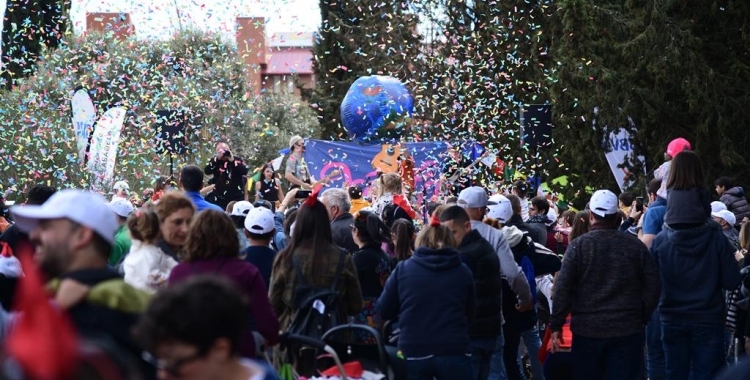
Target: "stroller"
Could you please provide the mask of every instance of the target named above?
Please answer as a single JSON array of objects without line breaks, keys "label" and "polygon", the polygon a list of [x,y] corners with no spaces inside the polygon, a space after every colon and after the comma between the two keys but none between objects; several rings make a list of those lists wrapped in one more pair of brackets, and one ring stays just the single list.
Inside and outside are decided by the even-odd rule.
[{"label": "stroller", "polygon": [[[327,331],[322,338],[323,342],[334,349],[339,354],[339,358],[344,362],[358,361],[364,370],[370,372],[384,375],[384,380],[397,380],[391,367],[384,343],[380,332],[367,325],[350,323],[345,325],[336,326]],[[325,363],[324,358],[319,358],[320,363]],[[375,342],[374,343],[364,342],[366,340]]]},{"label": "stroller", "polygon": [[[342,363],[334,349],[322,341],[298,335],[286,334],[282,334],[279,338],[279,345],[288,352],[296,351],[298,349],[312,349],[322,351],[332,360],[337,368],[342,380],[347,380],[346,372]],[[288,362],[283,364],[279,374],[282,380],[294,380],[300,377],[293,371],[292,363]]]}]

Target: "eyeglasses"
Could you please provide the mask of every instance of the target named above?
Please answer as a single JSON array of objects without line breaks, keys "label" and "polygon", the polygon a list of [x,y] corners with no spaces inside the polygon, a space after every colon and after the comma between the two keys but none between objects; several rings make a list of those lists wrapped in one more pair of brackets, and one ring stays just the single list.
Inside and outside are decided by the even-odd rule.
[{"label": "eyeglasses", "polygon": [[303,147],[306,145],[303,143],[295,143],[295,146],[299,147]]},{"label": "eyeglasses", "polygon": [[187,357],[175,360],[173,362],[169,363],[164,360],[157,358],[148,352],[143,352],[142,355],[143,360],[152,365],[157,369],[165,371],[172,377],[177,378],[181,376],[181,369],[185,366],[204,357],[206,355],[202,351]]}]

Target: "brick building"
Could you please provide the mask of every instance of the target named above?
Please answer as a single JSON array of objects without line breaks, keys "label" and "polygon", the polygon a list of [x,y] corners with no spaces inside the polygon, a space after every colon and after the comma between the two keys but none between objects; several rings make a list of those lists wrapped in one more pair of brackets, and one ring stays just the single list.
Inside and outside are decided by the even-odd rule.
[{"label": "brick building", "polygon": [[[298,84],[306,88],[312,88],[315,82],[312,67],[312,61],[313,33],[280,33],[268,36],[266,31],[264,18],[246,17],[236,17],[236,41],[238,52],[247,65],[247,79],[257,94],[266,93],[292,93],[299,94]],[[112,31],[117,38],[124,38],[135,35],[136,31],[128,13],[86,13],[86,30],[107,31]]]}]

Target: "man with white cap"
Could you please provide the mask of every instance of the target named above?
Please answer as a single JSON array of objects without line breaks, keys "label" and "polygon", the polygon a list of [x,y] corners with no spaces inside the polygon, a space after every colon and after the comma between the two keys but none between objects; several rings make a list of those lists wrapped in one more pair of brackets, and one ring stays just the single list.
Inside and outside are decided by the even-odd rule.
[{"label": "man with white cap", "polygon": [[113,202],[119,199],[128,199],[130,193],[129,184],[125,181],[117,181],[113,187],[114,194],[111,200]]},{"label": "man with white cap", "polygon": [[274,221],[274,215],[272,211],[263,207],[257,207],[250,210],[245,218],[244,225],[244,232],[249,241],[249,246],[240,253],[240,257],[244,259],[257,267],[262,275],[267,289],[269,288],[271,272],[276,253],[270,246],[270,242],[276,232]]},{"label": "man with white cap", "polygon": [[572,241],[567,249],[561,270],[557,273],[552,298],[554,307],[549,326],[552,333],[552,353],[556,353],[562,344],[562,329],[567,317],[571,314],[571,330],[575,337],[572,343],[572,365],[575,377],[579,379],[634,379],[640,377],[644,355],[644,328],[659,299],[660,287],[658,267],[646,248],[634,235],[618,230],[618,197],[609,190],[598,190],[593,195],[589,204],[590,212],[590,231]]},{"label": "man with white cap", "polygon": [[124,257],[130,250],[132,242],[126,223],[128,217],[135,209],[131,202],[126,199],[121,198],[110,203],[109,205],[112,210],[117,216],[118,224],[119,226],[115,234],[113,247],[109,259],[109,265],[114,267],[122,261]]},{"label": "man with white cap", "polygon": [[739,236],[736,229],[733,227],[736,223],[736,218],[735,214],[730,211],[726,209],[711,212],[712,218],[720,225],[723,233],[727,238],[735,249],[742,250],[739,242]]},{"label": "man with white cap", "polygon": [[[471,220],[471,228],[475,230],[492,245],[500,262],[500,270],[518,299],[516,308],[520,311],[530,310],[534,305],[528,282],[521,268],[515,261],[510,248],[502,232],[482,222],[489,206],[493,206],[495,202],[490,203],[485,189],[474,186],[465,189],[460,192],[457,203],[461,207],[465,208]],[[502,354],[503,337],[501,333],[498,339],[498,346],[493,356],[490,368],[490,379],[505,378],[505,367],[501,359]]]},{"label": "man with white cap", "polygon": [[305,146],[305,140],[299,135],[291,137],[289,145],[291,153],[286,162],[285,174],[285,178],[291,185],[291,189],[300,188],[304,190],[312,189],[312,179],[309,172],[307,164],[304,158]]},{"label": "man with white cap", "polygon": [[[140,355],[139,346],[133,340],[130,333],[140,313],[144,311],[148,302],[148,295],[125,283],[120,275],[107,266],[118,226],[117,216],[100,195],[87,191],[68,189],[57,192],[45,204],[12,207],[12,212],[19,228],[29,234],[30,241],[36,245],[36,258],[48,278],[55,279],[50,284],[56,293],[56,299],[69,301],[65,306],[80,335],[85,336],[106,336],[135,355]],[[141,361],[141,368],[153,375],[154,370]]]}]

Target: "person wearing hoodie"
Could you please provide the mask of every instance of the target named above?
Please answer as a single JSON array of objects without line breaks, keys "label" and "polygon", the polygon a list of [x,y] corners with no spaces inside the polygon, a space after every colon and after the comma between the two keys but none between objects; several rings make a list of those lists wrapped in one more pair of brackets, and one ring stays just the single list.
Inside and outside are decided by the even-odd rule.
[{"label": "person wearing hoodie", "polygon": [[658,302],[660,287],[656,264],[645,246],[633,235],[619,230],[619,213],[617,196],[609,190],[597,190],[592,196],[589,205],[590,231],[571,241],[556,279],[552,296],[553,308],[549,324],[551,330],[552,354],[564,345],[562,327],[570,314],[573,337],[571,354],[576,379],[617,379],[628,380],[640,378],[643,370],[644,348],[644,328]]},{"label": "person wearing hoodie", "polygon": [[491,359],[496,349],[497,339],[501,333],[502,319],[502,294],[503,286],[500,271],[500,263],[491,244],[481,237],[478,231],[472,229],[469,216],[465,210],[458,206],[451,206],[441,213],[440,218],[442,224],[450,229],[454,236],[461,256],[461,260],[472,272],[477,293],[477,311],[475,319],[469,326],[469,330],[474,380],[485,380],[489,377],[490,363]]},{"label": "person wearing hoodie", "polygon": [[[449,228],[441,225],[439,218],[433,218],[429,225],[424,228],[417,237],[417,248],[412,257],[399,263],[389,277],[376,308],[384,320],[398,320],[401,330],[397,348],[406,360],[410,380],[469,380],[473,378],[471,364],[469,327],[474,317],[476,300],[474,282],[470,269],[462,264],[459,252],[453,248],[456,244],[455,239]],[[425,316],[429,316],[430,322],[425,324]]]},{"label": "person wearing hoodie", "polygon": [[656,260],[662,285],[659,310],[666,361],[666,379],[713,379],[724,365],[724,334],[725,302],[723,290],[735,290],[740,282],[740,271],[734,256],[735,251],[717,223],[710,219],[710,200],[704,182],[701,161],[694,152],[684,151],[675,156],[667,185],[668,193],[664,228],[653,241],[651,252]]},{"label": "person wearing hoodie", "polygon": [[744,218],[750,217],[750,206],[747,201],[742,187],[734,186],[733,179],[726,177],[720,177],[715,182],[715,190],[720,197],[720,201],[726,205],[728,210],[732,212],[735,216],[736,222],[733,226],[735,226],[742,222]]}]

